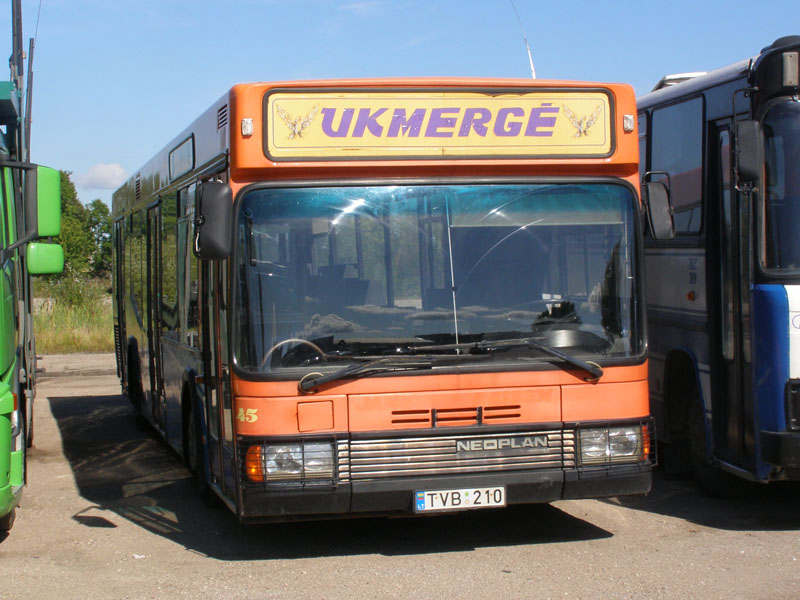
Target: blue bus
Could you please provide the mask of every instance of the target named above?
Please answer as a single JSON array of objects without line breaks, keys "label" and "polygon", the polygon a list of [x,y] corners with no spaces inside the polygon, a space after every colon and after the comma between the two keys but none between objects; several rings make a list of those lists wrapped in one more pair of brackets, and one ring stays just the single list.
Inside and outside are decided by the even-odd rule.
[{"label": "blue bus", "polygon": [[651,232],[646,242],[645,261],[650,349],[649,395],[665,467],[675,471],[691,469],[702,486],[711,492],[730,493],[744,481],[800,480],[800,238],[793,228],[800,220],[800,104],[798,97],[800,35],[780,38],[754,57],[708,73],[690,73],[663,78],[653,91],[637,100],[643,193],[653,201],[667,198],[673,227]]}]

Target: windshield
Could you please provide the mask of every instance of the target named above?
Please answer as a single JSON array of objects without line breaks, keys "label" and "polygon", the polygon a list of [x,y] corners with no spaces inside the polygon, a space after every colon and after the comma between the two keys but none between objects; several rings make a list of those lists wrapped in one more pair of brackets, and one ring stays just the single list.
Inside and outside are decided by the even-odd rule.
[{"label": "windshield", "polygon": [[800,102],[793,101],[775,105],[769,111],[764,121],[766,164],[765,200],[763,211],[763,228],[761,258],[764,269],[800,272],[800,237],[796,234],[795,225],[800,219]]},{"label": "windshield", "polygon": [[635,197],[623,184],[479,184],[266,188],[249,191],[241,202],[238,216],[237,261],[238,280],[236,360],[240,368],[259,373],[284,373],[301,368],[340,368],[349,363],[386,356],[431,356],[463,363],[533,362],[554,360],[531,343],[486,343],[499,340],[531,340],[589,360],[640,355],[643,346],[638,312],[634,237]]}]

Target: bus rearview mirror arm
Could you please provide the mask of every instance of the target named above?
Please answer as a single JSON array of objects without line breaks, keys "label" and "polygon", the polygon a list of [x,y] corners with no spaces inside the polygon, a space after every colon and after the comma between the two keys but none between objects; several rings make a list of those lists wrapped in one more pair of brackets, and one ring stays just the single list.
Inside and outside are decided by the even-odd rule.
[{"label": "bus rearview mirror arm", "polygon": [[228,258],[231,252],[232,238],[231,226],[232,218],[232,192],[229,186],[221,182],[212,181],[201,183],[198,187],[194,219],[195,237],[194,251],[198,258],[208,260],[222,260]]}]

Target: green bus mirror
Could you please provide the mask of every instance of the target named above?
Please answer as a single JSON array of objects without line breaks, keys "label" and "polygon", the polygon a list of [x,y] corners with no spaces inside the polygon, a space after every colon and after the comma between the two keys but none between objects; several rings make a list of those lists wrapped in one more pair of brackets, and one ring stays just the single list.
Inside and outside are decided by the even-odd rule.
[{"label": "green bus mirror", "polygon": [[60,235],[61,225],[61,179],[59,171],[48,167],[38,166],[37,171],[37,213],[38,237],[54,237]]},{"label": "green bus mirror", "polygon": [[64,266],[64,252],[61,245],[38,242],[32,242],[27,245],[26,252],[26,263],[28,271],[32,275],[38,275],[55,274],[63,272]]}]

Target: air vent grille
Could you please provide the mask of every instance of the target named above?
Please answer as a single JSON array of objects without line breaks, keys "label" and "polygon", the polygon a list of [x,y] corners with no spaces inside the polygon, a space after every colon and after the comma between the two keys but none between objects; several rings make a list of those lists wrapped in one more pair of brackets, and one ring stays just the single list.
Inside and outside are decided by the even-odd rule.
[{"label": "air vent grille", "polygon": [[471,407],[465,407],[442,409],[409,409],[392,411],[392,424],[397,425],[438,427],[453,426],[462,426],[477,425],[521,418],[521,405],[508,405],[507,406]]},{"label": "air vent grille", "polygon": [[228,125],[228,107],[229,106],[225,105],[218,110],[217,119],[218,123],[217,124],[218,129],[222,129]]}]

